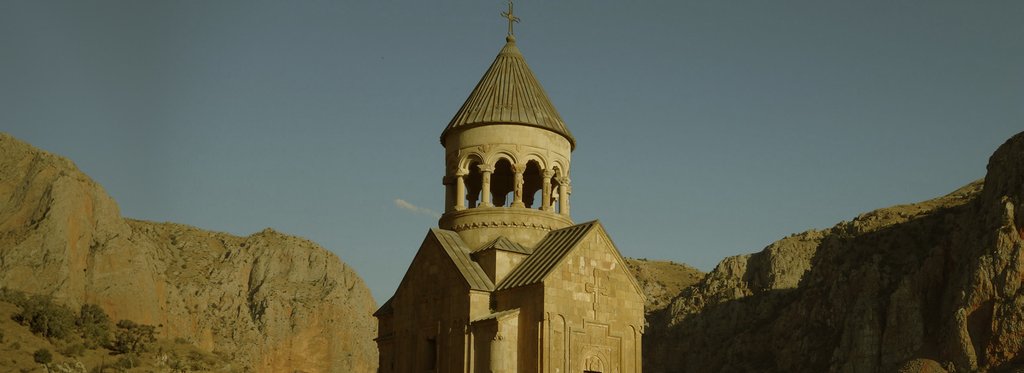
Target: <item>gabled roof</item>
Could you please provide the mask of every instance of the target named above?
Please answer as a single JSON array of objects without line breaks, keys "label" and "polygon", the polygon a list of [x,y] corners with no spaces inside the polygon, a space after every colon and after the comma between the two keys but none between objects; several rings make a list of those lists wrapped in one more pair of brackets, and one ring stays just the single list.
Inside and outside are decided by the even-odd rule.
[{"label": "gabled roof", "polygon": [[444,146],[446,135],[453,130],[493,124],[520,124],[550,130],[563,136],[569,141],[571,147],[575,148],[575,140],[529,67],[516,45],[514,36],[508,36],[507,42],[482,78],[441,135],[441,142]]},{"label": "gabled roof", "polygon": [[473,252],[475,254],[491,249],[499,250],[530,255],[531,251],[519,244],[514,242],[503,236],[500,236],[494,240]]},{"label": "gabled roof", "polygon": [[[432,228],[428,233],[420,250],[417,254],[406,273],[406,276],[415,268],[418,258],[423,254],[422,249],[431,240],[435,241],[465,281],[470,290],[487,291],[493,291],[494,284],[479,265],[474,261],[470,259],[470,250],[456,232],[436,228]],[[393,314],[394,310],[393,302],[395,295],[391,296],[373,315],[378,317]],[[400,289],[406,285],[407,277],[404,277],[399,287]]]},{"label": "gabled roof", "polygon": [[446,253],[467,282],[471,290],[493,291],[494,285],[480,266],[469,257],[470,253],[469,249],[456,232],[436,228],[432,228],[431,233]]},{"label": "gabled roof", "polygon": [[597,220],[552,231],[539,242],[532,255],[527,258],[497,286],[496,290],[503,290],[541,282],[551,270],[555,268],[574,247],[598,224]]},{"label": "gabled roof", "polygon": [[374,312],[373,316],[378,317],[385,315],[389,315],[393,314],[394,310],[392,305],[392,301],[394,298],[393,296],[387,300],[376,312]]}]

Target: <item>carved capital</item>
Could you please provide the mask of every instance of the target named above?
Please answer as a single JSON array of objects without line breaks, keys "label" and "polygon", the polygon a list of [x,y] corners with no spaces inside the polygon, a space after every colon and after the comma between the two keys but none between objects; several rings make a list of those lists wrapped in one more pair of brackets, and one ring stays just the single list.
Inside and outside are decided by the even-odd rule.
[{"label": "carved capital", "polygon": [[570,178],[568,177],[563,176],[561,177],[556,177],[556,180],[560,183],[558,184],[566,186],[570,185]]},{"label": "carved capital", "polygon": [[512,166],[513,171],[518,174],[520,174],[524,173],[527,167],[528,166],[524,163],[519,163],[521,164],[516,164]]},{"label": "carved capital", "polygon": [[490,165],[480,164],[479,166],[478,164],[478,169],[482,172],[484,172],[489,173],[494,171],[495,169],[496,168],[492,165]]},{"label": "carved capital", "polygon": [[554,171],[552,170],[544,170],[542,174],[543,178],[545,179],[549,179],[555,175]]}]

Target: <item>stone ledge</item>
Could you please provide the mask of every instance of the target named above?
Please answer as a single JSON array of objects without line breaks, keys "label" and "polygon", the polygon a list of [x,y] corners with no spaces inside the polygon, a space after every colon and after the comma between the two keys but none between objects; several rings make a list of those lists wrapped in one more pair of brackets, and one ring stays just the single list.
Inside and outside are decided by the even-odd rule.
[{"label": "stone ledge", "polygon": [[457,211],[449,211],[440,218],[438,224],[440,228],[457,231],[481,228],[519,228],[538,229],[548,231],[573,225],[572,219],[554,212],[533,209],[510,207],[478,207]]}]

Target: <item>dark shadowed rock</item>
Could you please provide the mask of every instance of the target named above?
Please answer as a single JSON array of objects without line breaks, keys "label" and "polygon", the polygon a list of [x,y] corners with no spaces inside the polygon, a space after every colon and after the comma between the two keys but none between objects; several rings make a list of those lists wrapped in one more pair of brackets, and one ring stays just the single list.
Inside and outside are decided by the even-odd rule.
[{"label": "dark shadowed rock", "polygon": [[806,372],[979,371],[1015,371],[1021,368],[1024,352],[1024,226],[1024,133],[1007,140],[991,157],[985,182],[974,182],[946,196],[924,202],[875,210],[823,231],[809,231],[780,240],[758,253],[725,259],[699,283],[684,290],[668,308],[648,317],[651,324],[645,337],[644,372]]}]

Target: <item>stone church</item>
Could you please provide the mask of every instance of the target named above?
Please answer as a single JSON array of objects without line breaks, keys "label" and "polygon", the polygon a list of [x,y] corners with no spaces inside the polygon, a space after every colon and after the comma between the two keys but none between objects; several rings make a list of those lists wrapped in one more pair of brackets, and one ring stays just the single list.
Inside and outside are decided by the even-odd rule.
[{"label": "stone church", "polygon": [[380,372],[467,372],[641,373],[641,339],[644,323],[644,295],[600,221],[575,224],[570,216],[570,154],[577,143],[524,60],[511,31],[512,14],[507,14],[511,24],[506,44],[439,138],[445,149],[445,211],[436,227],[429,230],[394,295],[377,311]]}]

